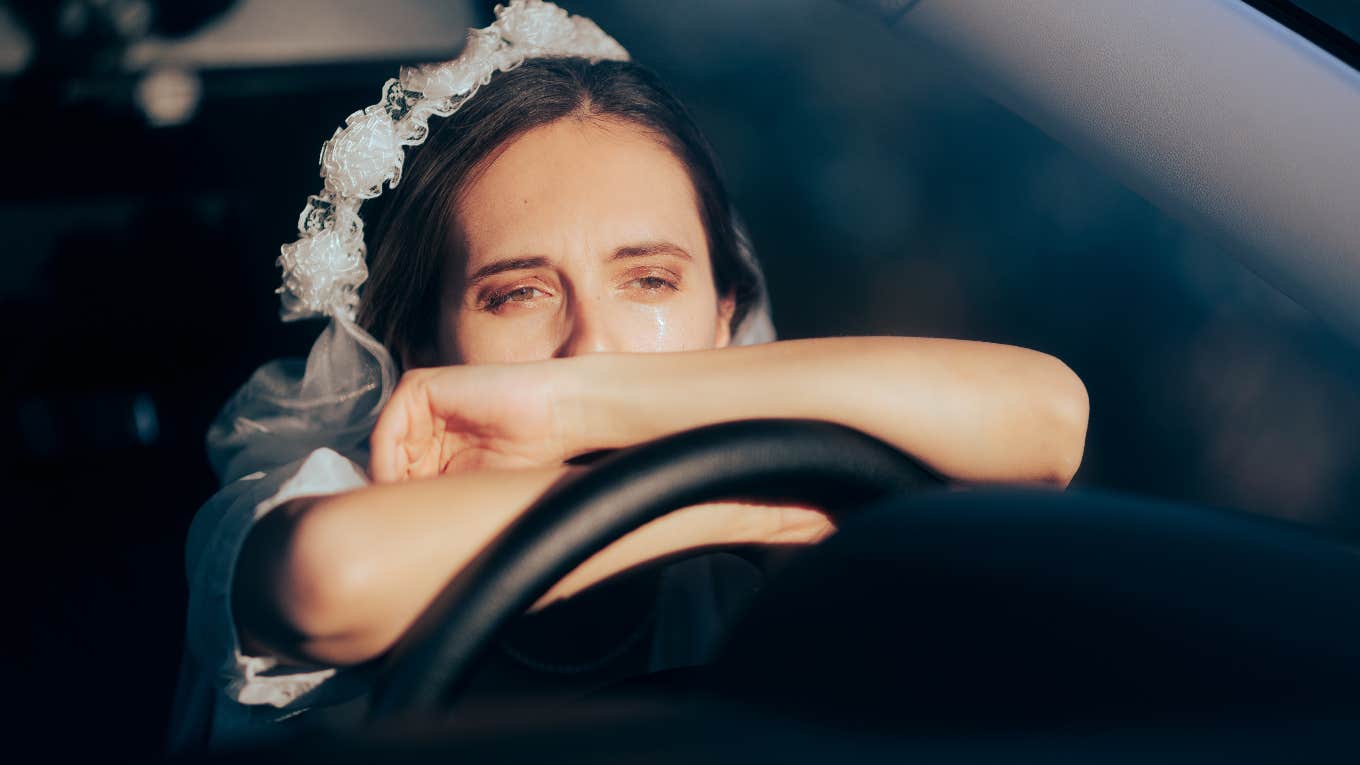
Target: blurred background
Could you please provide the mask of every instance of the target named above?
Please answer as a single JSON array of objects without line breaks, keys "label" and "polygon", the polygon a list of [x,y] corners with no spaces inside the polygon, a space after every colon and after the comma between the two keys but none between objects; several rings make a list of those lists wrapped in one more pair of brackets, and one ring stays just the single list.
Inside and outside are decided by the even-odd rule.
[{"label": "blurred background", "polygon": [[[0,192],[0,311],[6,362],[0,378],[3,466],[20,499],[9,507],[12,588],[27,619],[13,651],[36,730],[152,753],[160,747],[179,659],[184,615],[183,542],[194,512],[217,488],[204,456],[203,436],[218,408],[256,366],[281,355],[304,355],[321,324],[278,322],[278,247],[296,236],[296,215],[319,184],[316,153],[348,113],[378,100],[381,85],[401,64],[456,56],[467,27],[489,23],[491,3],[445,0],[208,0],[14,0],[0,4],[0,102],[6,184]],[[1292,519],[1338,536],[1360,537],[1360,351],[1206,240],[982,95],[943,61],[833,0],[563,1],[568,10],[590,16],[671,85],[709,135],[769,276],[775,323],[783,338],[865,334],[921,335],[978,339],[1033,347],[1065,360],[1091,392],[1091,419],[1085,459],[1073,487],[1132,493]],[[1354,39],[1360,29],[1360,6],[1345,0],[1298,3]]]}]

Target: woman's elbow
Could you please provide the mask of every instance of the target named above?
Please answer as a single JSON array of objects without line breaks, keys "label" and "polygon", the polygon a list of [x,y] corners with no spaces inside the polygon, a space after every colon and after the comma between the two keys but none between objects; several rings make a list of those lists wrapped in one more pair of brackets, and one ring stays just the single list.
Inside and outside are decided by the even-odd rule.
[{"label": "woman's elbow", "polygon": [[1051,464],[1047,481],[1064,488],[1072,481],[1081,463],[1084,452],[1089,416],[1089,397],[1085,385],[1077,374],[1059,359],[1049,356],[1047,380],[1042,396],[1046,430],[1053,446],[1048,455]]},{"label": "woman's elbow", "polygon": [[250,622],[248,631],[256,641],[279,655],[322,664],[358,663],[372,657],[351,637],[356,634],[358,605],[364,601],[366,587],[363,563],[342,513],[338,512],[332,497],[298,498],[278,508],[260,522],[251,537],[260,532],[253,551],[249,537],[237,567],[244,567],[254,575],[238,573],[238,586],[245,591],[242,599],[255,607],[239,609]]}]

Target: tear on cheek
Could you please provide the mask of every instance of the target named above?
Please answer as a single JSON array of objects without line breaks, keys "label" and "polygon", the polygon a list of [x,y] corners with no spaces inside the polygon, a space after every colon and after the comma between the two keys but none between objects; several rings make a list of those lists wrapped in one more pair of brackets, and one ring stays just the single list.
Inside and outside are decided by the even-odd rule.
[{"label": "tear on cheek", "polygon": [[638,341],[635,346],[642,350],[657,352],[671,350],[673,328],[671,318],[663,307],[642,305],[636,309],[641,313],[640,321],[636,327],[636,337]]},{"label": "tear on cheek", "polygon": [[635,307],[635,313],[628,319],[630,323],[626,333],[618,336],[630,349],[642,352],[677,351],[705,347],[705,338],[695,336],[694,327],[702,322],[693,321],[693,317],[670,306],[642,306]]},{"label": "tear on cheek", "polygon": [[664,312],[657,310],[655,313],[655,351],[663,351],[669,346],[670,336],[669,338],[670,325]]}]

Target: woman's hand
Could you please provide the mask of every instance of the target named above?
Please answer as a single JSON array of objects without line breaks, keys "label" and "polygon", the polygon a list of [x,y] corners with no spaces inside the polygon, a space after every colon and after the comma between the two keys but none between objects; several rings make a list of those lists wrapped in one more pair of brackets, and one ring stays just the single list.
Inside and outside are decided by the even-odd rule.
[{"label": "woman's hand", "polygon": [[619,571],[681,551],[728,545],[808,545],[818,543],[838,529],[826,512],[810,504],[781,504],[751,501],[716,501],[681,508],[645,524],[597,553],[557,583],[529,609],[534,612],[556,601],[568,598]]},{"label": "woman's hand", "polygon": [[379,418],[371,437],[370,473],[376,482],[385,483],[490,468],[516,469],[557,465],[570,456],[556,407],[555,370],[551,361],[523,363],[451,366],[410,370],[403,376]]}]

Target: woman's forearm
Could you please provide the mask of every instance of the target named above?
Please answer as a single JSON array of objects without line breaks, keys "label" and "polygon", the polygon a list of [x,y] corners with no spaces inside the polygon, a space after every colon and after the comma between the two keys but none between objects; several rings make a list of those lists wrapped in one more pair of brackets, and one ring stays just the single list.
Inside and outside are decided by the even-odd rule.
[{"label": "woman's forearm", "polygon": [[1052,356],[1023,348],[982,342],[900,337],[835,337],[785,341],[760,345],[662,354],[591,354],[570,359],[575,366],[563,386],[563,409],[571,432],[582,436],[581,450],[620,447],[705,424],[756,417],[792,417],[822,419],[845,424],[890,442],[945,476],[964,482],[1041,482],[1066,486],[1079,465],[1084,447],[1088,405],[1085,387],[1071,370]]},{"label": "woman's forearm", "polygon": [[409,624],[442,584],[530,503],[572,468],[559,467],[517,471],[485,471],[368,487],[343,493],[294,499],[263,517],[251,531],[239,555],[233,595],[238,625],[249,650],[279,654],[295,660],[325,665],[358,663],[381,653],[382,643]]},{"label": "woman's forearm", "polygon": [[[486,470],[369,487],[344,493],[297,500],[271,512],[253,529],[239,558],[234,597],[238,623],[248,650],[267,651],[300,662],[323,665],[347,665],[365,662],[385,652],[457,572],[549,487],[580,467],[556,467],[524,470]],[[534,605],[536,609],[641,563],[691,548],[714,544],[812,541],[825,532],[825,518],[811,509],[714,503],[682,509],[640,528],[598,553],[552,588]]]}]

